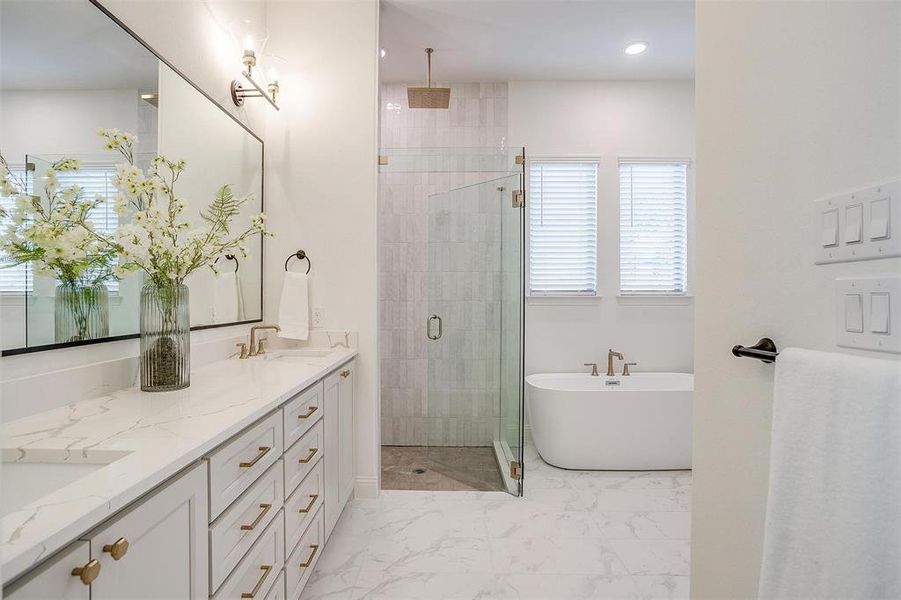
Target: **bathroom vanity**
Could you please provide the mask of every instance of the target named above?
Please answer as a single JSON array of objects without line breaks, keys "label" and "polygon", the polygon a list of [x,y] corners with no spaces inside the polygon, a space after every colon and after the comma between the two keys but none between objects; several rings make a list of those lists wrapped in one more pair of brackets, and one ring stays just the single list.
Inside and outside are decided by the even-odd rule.
[{"label": "bathroom vanity", "polygon": [[3,487],[17,491],[3,494],[3,596],[15,600],[56,598],[106,600],[136,597],[205,599],[298,599],[353,489],[353,410],[356,349],[341,348],[330,350],[303,349],[270,354],[248,360],[228,359],[194,370],[191,387],[178,392],[148,395],[132,388],[3,424]]}]

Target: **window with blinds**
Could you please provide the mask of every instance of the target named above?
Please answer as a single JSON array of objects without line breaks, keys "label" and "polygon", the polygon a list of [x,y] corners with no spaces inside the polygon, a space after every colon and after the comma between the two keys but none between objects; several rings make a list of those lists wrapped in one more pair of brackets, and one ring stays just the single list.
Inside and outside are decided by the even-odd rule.
[{"label": "window with blinds", "polygon": [[687,161],[637,161],[620,161],[620,294],[625,295],[682,295],[686,294],[687,262]]},{"label": "window with blinds", "polygon": [[598,162],[586,160],[549,160],[529,162],[529,293],[534,296],[573,295],[595,295],[597,290],[597,232]]},{"label": "window with blinds", "polygon": [[[118,227],[118,216],[114,209],[116,192],[111,182],[116,170],[111,166],[83,166],[79,171],[59,173],[58,177],[61,188],[76,185],[81,187],[85,198],[92,198],[99,194],[107,200],[91,211],[88,216],[96,231],[111,233]],[[25,294],[33,291],[33,277],[31,264],[22,264],[6,268],[0,268],[0,294]],[[14,202],[12,198],[0,197],[0,205],[9,210],[13,208]],[[9,217],[0,217],[0,233],[13,223]],[[106,283],[109,292],[118,292],[119,283],[113,280]],[[15,172],[21,179],[25,179],[25,174],[22,170]]]}]

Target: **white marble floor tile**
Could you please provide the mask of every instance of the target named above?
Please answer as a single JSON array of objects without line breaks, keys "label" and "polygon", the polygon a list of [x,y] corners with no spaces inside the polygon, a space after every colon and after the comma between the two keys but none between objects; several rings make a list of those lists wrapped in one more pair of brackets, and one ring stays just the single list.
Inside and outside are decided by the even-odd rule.
[{"label": "white marble floor tile", "polygon": [[482,599],[492,600],[679,599],[688,598],[691,472],[591,472],[560,470],[543,462],[531,446],[526,446],[525,498],[515,498],[498,492],[440,492],[386,491],[376,500],[354,500],[344,511],[304,592],[303,600],[406,600]]},{"label": "white marble floor tile", "polygon": [[490,539],[492,564],[496,573],[526,573],[531,572],[555,574],[595,574],[608,577],[628,575],[627,570],[608,541],[600,538],[565,538],[555,537],[533,538],[512,538]]},{"label": "white marble floor tile", "polygon": [[691,520],[690,513],[686,511],[672,512],[634,512],[621,511],[617,512],[603,512],[596,515],[602,535],[608,539],[667,539],[686,540],[690,539],[690,528]]},{"label": "white marble floor tile", "polygon": [[690,596],[689,591],[689,576],[633,576],[633,580],[638,590],[639,595],[642,600],[688,600]]},{"label": "white marble floor tile", "polygon": [[571,574],[555,574],[551,576],[539,573],[522,573],[516,574],[499,575],[489,586],[482,590],[476,598],[487,600],[546,600],[553,599],[576,600],[632,600],[638,598],[640,594],[636,585],[629,576],[620,576],[610,577],[599,575]]},{"label": "white marble floor tile", "polygon": [[635,575],[689,575],[690,567],[690,544],[688,540],[610,540],[609,542],[617,554],[625,564],[630,574]]}]

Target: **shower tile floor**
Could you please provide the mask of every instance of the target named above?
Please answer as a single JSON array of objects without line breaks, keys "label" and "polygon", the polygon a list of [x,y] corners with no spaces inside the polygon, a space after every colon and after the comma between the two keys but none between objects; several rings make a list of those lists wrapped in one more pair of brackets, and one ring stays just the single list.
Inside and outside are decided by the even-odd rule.
[{"label": "shower tile floor", "polygon": [[303,599],[441,600],[450,599],[528,599],[539,600],[688,598],[691,471],[639,472],[599,472],[559,470],[543,462],[531,444],[526,445],[525,498],[515,498],[502,492],[455,491],[383,491],[379,499],[356,499],[347,505],[304,592]]},{"label": "shower tile floor", "polygon": [[383,490],[479,491],[499,491],[504,489],[493,448],[487,447],[432,447],[410,446],[381,446],[381,468],[382,478],[381,485]]}]

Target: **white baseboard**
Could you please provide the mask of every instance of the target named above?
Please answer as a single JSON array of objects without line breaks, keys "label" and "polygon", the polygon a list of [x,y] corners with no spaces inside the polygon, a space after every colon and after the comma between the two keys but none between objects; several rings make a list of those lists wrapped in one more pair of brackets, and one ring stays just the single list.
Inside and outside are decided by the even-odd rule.
[{"label": "white baseboard", "polygon": [[356,498],[366,498],[371,499],[378,498],[379,494],[379,478],[376,476],[357,476],[355,480],[354,493]]}]

